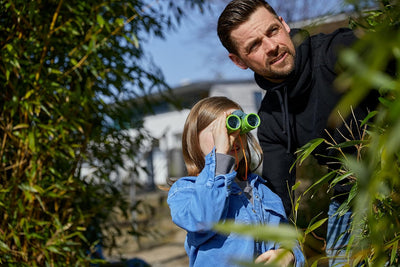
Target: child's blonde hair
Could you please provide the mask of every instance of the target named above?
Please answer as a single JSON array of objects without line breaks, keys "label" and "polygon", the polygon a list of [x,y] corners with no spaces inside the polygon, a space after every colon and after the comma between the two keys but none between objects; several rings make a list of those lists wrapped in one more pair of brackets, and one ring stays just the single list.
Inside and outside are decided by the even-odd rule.
[{"label": "child's blonde hair", "polygon": [[[197,176],[205,166],[205,160],[200,147],[199,140],[199,133],[224,112],[230,109],[241,109],[240,105],[225,97],[209,97],[201,100],[193,106],[186,120],[184,127],[182,139],[182,144],[183,156],[187,171],[189,176]],[[239,179],[244,177],[248,170],[253,171],[261,165],[262,161],[262,151],[260,146],[257,141],[251,133],[246,134],[247,143],[245,159],[240,160],[237,169]],[[250,166],[252,165],[251,154],[251,149],[253,149],[259,161],[255,165],[255,167],[250,170]],[[248,164],[244,163],[246,158]]]}]

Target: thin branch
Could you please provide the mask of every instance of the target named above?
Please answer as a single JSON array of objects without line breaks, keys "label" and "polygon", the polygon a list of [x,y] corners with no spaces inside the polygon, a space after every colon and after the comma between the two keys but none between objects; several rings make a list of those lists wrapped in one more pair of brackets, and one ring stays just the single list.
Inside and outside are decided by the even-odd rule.
[{"label": "thin branch", "polygon": [[50,26],[49,31],[46,37],[46,41],[42,51],[41,59],[40,60],[40,64],[37,72],[35,76],[35,86],[39,80],[40,76],[40,73],[44,63],[44,60],[46,56],[48,49],[49,40],[51,36],[54,31],[53,30],[58,16],[63,2],[63,0],[61,0],[58,4],[56,11],[53,16],[53,18]]}]

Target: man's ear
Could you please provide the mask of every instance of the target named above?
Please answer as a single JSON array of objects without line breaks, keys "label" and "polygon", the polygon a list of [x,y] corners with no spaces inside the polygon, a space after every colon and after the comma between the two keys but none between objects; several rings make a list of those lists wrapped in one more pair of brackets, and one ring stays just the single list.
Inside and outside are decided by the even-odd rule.
[{"label": "man's ear", "polygon": [[287,23],[285,21],[282,17],[279,17],[279,19],[287,32],[289,33],[291,30]]},{"label": "man's ear", "polygon": [[233,63],[239,67],[239,68],[243,69],[247,69],[248,67],[238,56],[232,53],[229,53],[229,57]]}]

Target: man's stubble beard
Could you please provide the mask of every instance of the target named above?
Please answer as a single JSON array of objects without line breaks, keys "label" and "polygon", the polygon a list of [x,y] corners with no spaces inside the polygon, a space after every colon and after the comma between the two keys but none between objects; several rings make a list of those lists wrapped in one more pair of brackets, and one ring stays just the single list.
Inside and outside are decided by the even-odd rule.
[{"label": "man's stubble beard", "polygon": [[284,80],[288,78],[294,70],[295,68],[295,61],[296,55],[290,51],[285,51],[289,54],[287,55],[292,58],[290,65],[291,65],[289,69],[278,71],[270,71],[267,76],[264,76],[264,78],[274,80]]}]

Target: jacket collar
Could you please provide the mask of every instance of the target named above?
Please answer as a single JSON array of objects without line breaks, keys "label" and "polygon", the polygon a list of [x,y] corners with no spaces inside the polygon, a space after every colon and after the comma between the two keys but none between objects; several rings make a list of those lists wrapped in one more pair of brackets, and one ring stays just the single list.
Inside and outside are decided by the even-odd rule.
[{"label": "jacket collar", "polygon": [[[253,189],[256,182],[267,184],[266,183],[268,182],[261,177],[253,173],[250,173],[248,176],[248,181],[250,185],[251,185]],[[236,194],[242,191],[238,184],[237,183],[233,183],[232,186],[232,193]]]}]

